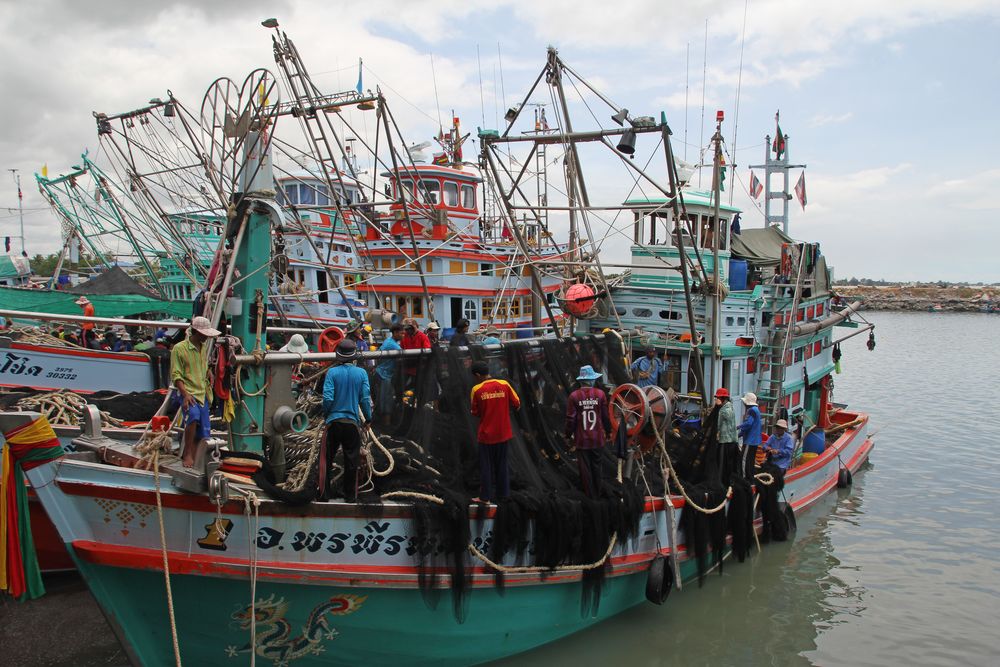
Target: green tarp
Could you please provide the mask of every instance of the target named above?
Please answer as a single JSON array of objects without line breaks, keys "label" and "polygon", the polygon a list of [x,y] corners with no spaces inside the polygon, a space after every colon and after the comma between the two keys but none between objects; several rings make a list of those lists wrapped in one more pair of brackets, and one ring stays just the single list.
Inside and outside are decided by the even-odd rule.
[{"label": "green tarp", "polygon": [[743,229],[740,234],[732,236],[732,256],[747,260],[751,263],[760,266],[775,266],[779,264],[781,258],[782,244],[792,242],[791,238],[786,235],[776,226],[770,226],[763,228]]},{"label": "green tarp", "polygon": [[[94,306],[96,317],[126,317],[149,313],[163,313],[182,320],[190,319],[193,305],[189,302],[167,301],[133,294],[117,294],[115,295],[89,295],[88,297]],[[82,309],[74,303],[80,295],[67,292],[42,289],[24,289],[5,287],[0,287],[0,309],[55,314],[82,315]]]}]

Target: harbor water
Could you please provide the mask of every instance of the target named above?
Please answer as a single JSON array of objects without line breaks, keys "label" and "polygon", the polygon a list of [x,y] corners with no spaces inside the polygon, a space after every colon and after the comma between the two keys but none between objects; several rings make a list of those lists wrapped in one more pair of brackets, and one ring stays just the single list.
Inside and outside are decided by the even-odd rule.
[{"label": "harbor water", "polygon": [[[768,545],[745,563],[727,562],[722,574],[674,591],[662,607],[644,604],[578,635],[496,664],[501,665],[825,665],[995,665],[1000,659],[1000,634],[996,630],[1000,596],[1000,513],[997,509],[1000,468],[995,458],[1000,411],[994,396],[1000,365],[995,341],[1000,331],[1000,316],[983,314],[873,313],[865,316],[876,324],[877,350],[868,352],[863,335],[843,343],[843,374],[835,376],[834,398],[870,412],[876,445],[870,465],[855,477],[852,490],[833,493],[800,518],[794,541]],[[0,644],[17,665],[125,665],[124,656],[83,585],[64,576],[53,581],[49,597],[23,606],[6,599],[0,606]],[[150,590],[150,605],[161,599]]]}]

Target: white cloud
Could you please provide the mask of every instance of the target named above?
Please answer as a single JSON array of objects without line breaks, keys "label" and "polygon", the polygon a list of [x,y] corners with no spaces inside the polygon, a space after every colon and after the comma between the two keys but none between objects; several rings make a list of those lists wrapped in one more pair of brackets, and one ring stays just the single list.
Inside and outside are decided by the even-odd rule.
[{"label": "white cloud", "polygon": [[839,115],[827,114],[819,115],[815,116],[809,120],[808,125],[811,127],[819,127],[832,124],[838,124],[843,123],[853,118],[853,112],[847,112]]}]

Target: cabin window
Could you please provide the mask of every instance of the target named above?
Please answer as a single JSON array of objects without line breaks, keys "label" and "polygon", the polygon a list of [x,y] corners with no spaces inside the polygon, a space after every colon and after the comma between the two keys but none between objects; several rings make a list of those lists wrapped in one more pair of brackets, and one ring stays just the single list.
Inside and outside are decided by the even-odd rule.
[{"label": "cabin window", "polygon": [[441,200],[440,182],[436,180],[421,180],[422,200],[431,204],[439,204]]},{"label": "cabin window", "polygon": [[729,220],[726,218],[721,218],[720,229],[720,250],[725,250],[728,246],[728,240]]},{"label": "cabin window", "polygon": [[348,288],[352,288],[356,285],[357,281],[357,274],[344,274],[343,281],[344,287]]},{"label": "cabin window", "polygon": [[458,184],[451,182],[444,182],[444,202],[446,206],[453,207],[458,207],[459,200],[458,191]]},{"label": "cabin window", "polygon": [[665,358],[665,375],[661,376],[661,385],[679,392],[681,391],[681,378],[682,360],[681,355],[668,353]]},{"label": "cabin window", "polygon": [[620,306],[616,306],[615,309],[616,313],[620,316],[624,316],[628,313],[627,312],[626,308]]},{"label": "cabin window", "polygon": [[791,396],[791,407],[799,406],[802,402],[802,390],[794,392]]},{"label": "cabin window", "polygon": [[733,317],[729,316],[725,317],[725,322],[726,326],[733,326],[735,321]]},{"label": "cabin window", "polygon": [[817,356],[821,354],[822,350],[822,341],[816,341],[813,345],[813,356]]},{"label": "cabin window", "polygon": [[411,314],[415,317],[423,316],[423,301],[422,297],[412,297],[412,307]]},{"label": "cabin window", "polygon": [[299,203],[298,190],[298,183],[289,183],[284,185],[285,199],[288,205],[296,205]]},{"label": "cabin window", "polygon": [[738,317],[737,320],[737,325],[740,326],[744,326],[746,323],[746,318],[744,317]]},{"label": "cabin window", "polygon": [[462,185],[462,207],[466,209],[476,209],[475,190],[473,185]]},{"label": "cabin window", "polygon": [[634,308],[632,311],[633,316],[638,317],[647,318],[652,316],[652,311],[647,308]]},{"label": "cabin window", "polygon": [[482,311],[484,319],[492,318],[492,316],[495,306],[495,301],[492,299],[482,299]]},{"label": "cabin window", "polygon": [[682,318],[682,314],[679,312],[667,310],[658,311],[660,318],[670,320],[679,320]]},{"label": "cabin window", "polygon": [[805,318],[805,309],[803,308],[799,308],[796,314],[796,321],[803,321]]},{"label": "cabin window", "polygon": [[757,357],[749,357],[747,360],[746,370],[747,374],[752,374],[756,372],[757,368]]},{"label": "cabin window", "polygon": [[317,204],[325,206],[330,204],[330,199],[327,186],[324,184],[320,184],[317,188]]},{"label": "cabin window", "polygon": [[469,275],[479,275],[480,271],[479,263],[468,262],[470,263],[466,263],[466,273]]},{"label": "cabin window", "polygon": [[301,184],[300,186],[299,201],[300,205],[316,205],[316,191],[314,186],[310,184]]},{"label": "cabin window", "polygon": [[428,259],[427,261],[426,259],[425,271],[428,273],[433,273],[433,260]]},{"label": "cabin window", "polygon": [[820,303],[816,305],[816,315],[817,317],[821,317],[823,315],[824,311],[824,303]]},{"label": "cabin window", "polygon": [[412,201],[416,199],[414,194],[413,181],[408,179],[404,179],[402,183],[404,191],[405,200]]},{"label": "cabin window", "polygon": [[449,261],[449,274],[462,274],[464,270],[464,266],[462,262],[456,261]]},{"label": "cabin window", "polygon": [[475,301],[471,299],[464,300],[463,309],[463,316],[470,321],[476,321],[479,319],[477,306]]},{"label": "cabin window", "polygon": [[284,192],[284,186],[282,186],[277,189],[276,194],[276,203],[280,206],[286,206],[286,200]]},{"label": "cabin window", "polygon": [[799,347],[794,350],[794,362],[792,363],[797,363],[803,361],[804,355],[804,347]]},{"label": "cabin window", "polygon": [[480,266],[480,276],[492,276],[492,264],[486,263],[482,263]]},{"label": "cabin window", "polygon": [[523,308],[522,311],[525,316],[529,316],[533,314],[533,307],[532,298],[529,296],[524,298]]}]

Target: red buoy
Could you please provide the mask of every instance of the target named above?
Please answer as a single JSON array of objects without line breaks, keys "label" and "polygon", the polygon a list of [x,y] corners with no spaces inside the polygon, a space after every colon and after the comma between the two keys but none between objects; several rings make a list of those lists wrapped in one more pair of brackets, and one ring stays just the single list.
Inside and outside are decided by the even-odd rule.
[{"label": "red buoy", "polygon": [[564,298],[565,304],[564,309],[574,316],[581,316],[589,312],[592,308],[594,304],[596,294],[593,288],[588,285],[581,283],[577,283],[572,285],[566,290]]}]

